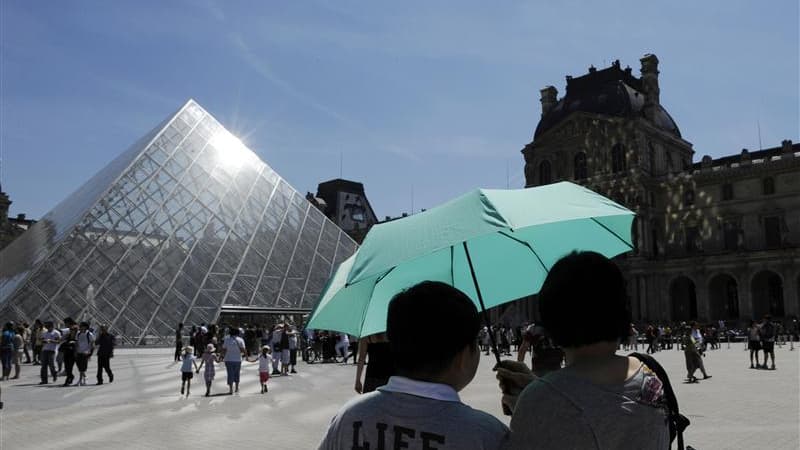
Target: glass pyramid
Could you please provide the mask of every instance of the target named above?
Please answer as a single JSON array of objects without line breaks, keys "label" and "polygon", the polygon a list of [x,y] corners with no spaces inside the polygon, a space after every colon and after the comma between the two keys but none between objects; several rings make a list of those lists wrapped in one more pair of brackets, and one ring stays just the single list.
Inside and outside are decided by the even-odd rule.
[{"label": "glass pyramid", "polygon": [[335,266],[354,253],[357,244],[194,101],[190,99],[182,108],[105,167],[0,253],[0,320],[59,320],[69,317],[107,324],[126,344],[171,344],[178,321],[191,325],[215,322],[224,306],[291,312],[311,310]]}]

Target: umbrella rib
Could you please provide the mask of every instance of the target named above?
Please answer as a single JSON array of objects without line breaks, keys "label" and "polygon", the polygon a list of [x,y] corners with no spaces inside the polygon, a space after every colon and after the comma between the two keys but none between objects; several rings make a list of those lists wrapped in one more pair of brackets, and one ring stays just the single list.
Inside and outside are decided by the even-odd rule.
[{"label": "umbrella rib", "polygon": [[529,242],[520,239],[513,236],[509,234],[504,231],[500,231],[499,234],[500,234],[527,247],[534,255],[542,266],[546,273],[549,273],[549,270],[537,253],[532,247]]},{"label": "umbrella rib", "polygon": [[630,244],[621,237],[616,233],[600,222],[593,217],[591,217],[591,220],[598,224],[600,226],[604,229],[611,234],[616,237],[626,245],[632,249],[634,248],[632,244]]}]

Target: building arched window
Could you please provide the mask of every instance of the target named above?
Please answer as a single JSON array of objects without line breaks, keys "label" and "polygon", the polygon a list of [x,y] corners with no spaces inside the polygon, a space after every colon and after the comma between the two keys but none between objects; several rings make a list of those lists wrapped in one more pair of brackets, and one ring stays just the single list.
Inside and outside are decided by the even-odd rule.
[{"label": "building arched window", "polygon": [[579,180],[585,179],[588,177],[587,164],[587,160],[585,152],[580,152],[575,155],[574,160],[574,179]]},{"label": "building arched window", "polygon": [[626,170],[626,165],[625,152],[623,147],[621,144],[617,144],[612,147],[611,153],[612,163],[612,172],[617,173]]},{"label": "building arched window", "polygon": [[656,151],[652,142],[648,142],[648,146],[649,166],[651,175],[654,175],[656,172]]},{"label": "building arched window", "polygon": [[772,177],[768,177],[763,179],[763,194],[766,195],[771,195],[775,193],[774,179]]},{"label": "building arched window", "polygon": [[545,160],[539,164],[539,185],[545,185],[550,184],[552,179],[551,176],[551,165],[549,161]]}]

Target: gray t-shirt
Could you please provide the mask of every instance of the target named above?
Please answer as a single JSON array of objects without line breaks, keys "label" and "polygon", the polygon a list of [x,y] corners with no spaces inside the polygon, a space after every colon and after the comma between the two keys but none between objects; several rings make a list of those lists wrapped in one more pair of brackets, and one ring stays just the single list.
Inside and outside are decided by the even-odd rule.
[{"label": "gray t-shirt", "polygon": [[623,384],[615,386],[600,386],[562,369],[549,374],[531,383],[520,395],[510,424],[511,432],[508,442],[504,443],[503,449],[557,449],[561,450],[616,449],[667,450],[670,446],[667,410],[661,382],[651,370],[642,365],[636,373]]},{"label": "gray t-shirt", "polygon": [[456,401],[445,401],[397,392],[385,392],[378,390],[355,398],[346,404],[333,419],[323,440],[319,446],[319,450],[360,449],[393,449],[397,448],[443,450],[497,449],[509,429],[493,416]]}]

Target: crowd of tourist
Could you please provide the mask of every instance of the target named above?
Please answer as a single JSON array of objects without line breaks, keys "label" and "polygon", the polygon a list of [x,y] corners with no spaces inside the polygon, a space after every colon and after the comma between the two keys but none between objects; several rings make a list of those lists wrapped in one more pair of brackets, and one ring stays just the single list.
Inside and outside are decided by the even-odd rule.
[{"label": "crowd of tourist", "polygon": [[264,394],[268,391],[268,381],[270,376],[278,375],[287,376],[298,372],[296,368],[301,336],[294,325],[287,323],[278,323],[271,327],[243,326],[219,326],[215,324],[192,326],[185,341],[184,323],[179,323],[175,331],[175,349],[174,360],[181,362],[181,394],[189,397],[192,377],[194,373],[199,374],[202,368],[206,389],[205,396],[211,396],[211,388],[216,374],[215,365],[225,364],[228,394],[238,393],[239,389],[241,366],[243,362],[259,363],[259,380]]},{"label": "crowd of tourist", "polygon": [[113,374],[110,365],[116,343],[115,336],[109,333],[107,326],[102,325],[96,331],[89,322],[77,322],[68,316],[58,326],[52,321],[35,320],[32,328],[26,321],[19,325],[9,322],[4,325],[0,342],[0,359],[2,363],[2,380],[19,379],[22,364],[40,366],[40,384],[48,384],[51,377],[54,384],[60,375],[65,378],[63,386],[77,385],[86,386],[90,360],[96,351],[97,358],[96,384],[102,385],[104,381],[103,373],[108,377],[109,382],[113,382]]}]

